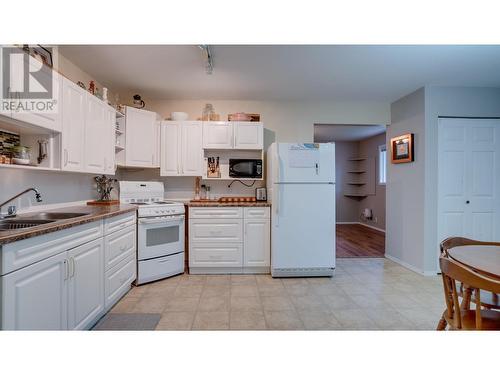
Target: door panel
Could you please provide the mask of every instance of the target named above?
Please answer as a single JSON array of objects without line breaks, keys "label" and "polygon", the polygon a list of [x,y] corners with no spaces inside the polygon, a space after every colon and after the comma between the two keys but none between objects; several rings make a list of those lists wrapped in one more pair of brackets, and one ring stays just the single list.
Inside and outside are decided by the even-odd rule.
[{"label": "door panel", "polygon": [[203,122],[203,148],[208,149],[233,149],[233,126],[231,122],[217,121],[219,122]]},{"label": "door panel", "polygon": [[107,118],[106,109],[100,99],[90,96],[86,100],[85,142],[84,140],[85,148],[84,154],[85,164],[85,170],[94,173],[102,173],[106,172],[104,167],[107,147],[112,147],[108,144],[109,136],[109,122],[105,119]]},{"label": "door panel", "polygon": [[75,84],[66,79],[63,79],[62,127],[62,169],[72,171],[84,171],[84,141],[85,121],[87,93]]},{"label": "door panel", "polygon": [[244,224],[245,229],[244,232],[244,267],[270,267],[270,221],[267,219],[245,219]]},{"label": "door panel", "polygon": [[234,149],[263,149],[263,127],[262,123],[256,122],[235,122],[233,126],[234,126]]},{"label": "door panel", "polygon": [[126,110],[126,164],[129,166],[138,166],[153,167],[155,158],[155,154],[157,147],[157,142],[155,129],[156,123],[156,114],[153,112],[127,107]]},{"label": "door panel", "polygon": [[183,123],[182,128],[181,126],[182,132],[181,153],[182,175],[187,176],[202,176],[202,162],[203,158],[202,151],[202,122],[191,122],[189,123]]},{"label": "door panel", "polygon": [[438,131],[438,243],[450,236],[459,236],[468,237],[479,240],[496,241],[500,240],[500,201],[499,197],[500,179],[500,120],[490,119],[440,119]]},{"label": "door panel", "polygon": [[66,261],[66,252],[59,254],[11,273],[2,277],[3,290],[2,319],[2,329],[9,330],[67,330],[67,302]]},{"label": "door panel", "polygon": [[98,239],[73,249],[68,252],[68,257],[70,264],[69,293],[68,322],[68,328],[79,330],[87,328],[104,310],[104,243],[102,238]]},{"label": "door panel", "polygon": [[180,175],[180,161],[179,148],[181,140],[180,131],[180,123],[170,122],[161,126],[161,146],[160,148],[161,152],[160,171],[162,176],[176,176]]}]

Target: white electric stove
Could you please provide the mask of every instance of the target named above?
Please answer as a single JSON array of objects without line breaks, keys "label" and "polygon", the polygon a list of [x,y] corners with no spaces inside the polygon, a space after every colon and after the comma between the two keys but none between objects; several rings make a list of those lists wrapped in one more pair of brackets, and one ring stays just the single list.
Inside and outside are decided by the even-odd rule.
[{"label": "white electric stove", "polygon": [[138,264],[137,281],[138,285],[178,274],[184,273],[184,247],[185,209],[183,203],[164,200],[164,186],[163,182],[135,181],[120,181],[120,202],[138,206],[137,217],[137,254]]}]

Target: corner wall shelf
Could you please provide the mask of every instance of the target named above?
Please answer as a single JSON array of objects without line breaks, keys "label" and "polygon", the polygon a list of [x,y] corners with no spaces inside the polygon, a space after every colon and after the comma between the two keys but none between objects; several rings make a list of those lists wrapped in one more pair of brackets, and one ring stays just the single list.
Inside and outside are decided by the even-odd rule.
[{"label": "corner wall shelf", "polygon": [[347,173],[354,173],[361,174],[359,173],[364,173],[367,171],[361,170],[353,170],[351,171],[347,171]]},{"label": "corner wall shelf", "polygon": [[357,185],[359,186],[364,185],[367,183],[363,182],[347,182],[348,185]]},{"label": "corner wall shelf", "polygon": [[348,161],[362,161],[366,160],[366,158],[349,158]]}]

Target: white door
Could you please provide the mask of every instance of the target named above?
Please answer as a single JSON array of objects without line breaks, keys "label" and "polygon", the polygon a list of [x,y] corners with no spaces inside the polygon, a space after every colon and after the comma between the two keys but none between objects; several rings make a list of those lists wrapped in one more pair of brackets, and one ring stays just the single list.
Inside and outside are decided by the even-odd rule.
[{"label": "white door", "polygon": [[84,150],[85,170],[91,173],[105,173],[105,159],[107,155],[108,148],[112,146],[109,144],[110,138],[110,133],[107,109],[102,101],[96,97],[89,95],[86,101],[85,128],[85,146]]},{"label": "white door", "polygon": [[76,85],[67,79],[63,79],[63,83],[62,88],[63,92],[62,99],[62,120],[63,125],[62,136],[62,169],[69,171],[84,171],[84,139],[85,123],[87,92]]},{"label": "white door", "polygon": [[244,219],[244,267],[270,267],[270,223],[269,219]]},{"label": "white door", "polygon": [[450,236],[458,236],[487,241],[500,241],[500,119],[459,119],[443,118],[439,120],[438,141],[438,243]]},{"label": "white door", "polygon": [[208,149],[233,149],[233,125],[231,122],[217,121],[213,121],[211,122],[203,122],[203,148]]},{"label": "white door", "polygon": [[234,122],[234,149],[255,149],[259,150],[263,148],[263,124],[259,122]]},{"label": "white door", "polygon": [[278,143],[278,147],[273,149],[278,153],[274,155],[277,171],[277,178],[275,182],[301,182],[306,183],[335,182],[335,147],[334,143],[308,144]]},{"label": "white door", "polygon": [[2,330],[67,330],[67,284],[66,280],[68,273],[66,261],[66,252],[54,256],[6,275],[0,279],[3,285],[2,308]]},{"label": "white door", "polygon": [[[62,130],[61,101],[62,77],[55,71],[44,65],[39,61],[31,57],[29,59],[30,68],[34,71],[39,71],[41,76],[38,79],[46,81],[52,80],[52,88],[53,92],[52,95],[57,102],[58,107],[54,111],[53,113],[33,112],[23,112],[23,113],[14,111],[10,114],[12,118],[45,128],[59,132]],[[25,85],[19,82],[13,81],[14,87],[22,87]],[[24,75],[15,75],[13,76],[24,80]],[[23,97],[20,92],[17,97]]]},{"label": "white door", "polygon": [[161,144],[160,148],[161,152],[160,169],[160,176],[180,176],[180,156],[181,134],[181,124],[178,122],[169,122],[163,122],[161,126]]},{"label": "white door", "polygon": [[272,202],[272,234],[271,238],[272,248],[271,260],[273,269],[280,268],[303,268],[334,267],[335,263],[335,184],[288,184],[274,185],[270,190]]},{"label": "white door", "polygon": [[202,163],[203,159],[202,140],[202,122],[186,122],[182,124],[181,131],[181,161],[182,175],[187,176],[202,176],[203,172]]},{"label": "white door", "polygon": [[101,315],[104,310],[104,243],[102,238],[101,238],[80,246],[68,251],[69,269],[68,302],[68,328],[77,330],[87,328]]},{"label": "white door", "polygon": [[153,167],[155,163],[155,154],[157,151],[157,132],[155,131],[156,121],[156,113],[127,106],[126,111],[126,166],[149,167]]}]

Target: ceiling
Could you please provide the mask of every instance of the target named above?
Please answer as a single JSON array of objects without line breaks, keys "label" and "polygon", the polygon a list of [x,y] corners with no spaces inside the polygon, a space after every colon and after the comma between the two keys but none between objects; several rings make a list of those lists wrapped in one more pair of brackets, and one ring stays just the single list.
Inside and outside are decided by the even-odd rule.
[{"label": "ceiling", "polygon": [[314,124],[314,142],[324,143],[322,142],[357,141],[369,138],[376,135],[384,133],[386,129],[385,125],[361,125],[327,124]]},{"label": "ceiling", "polygon": [[364,46],[292,45],[242,46],[216,45],[211,47],[214,61],[213,75],[206,75],[201,51],[197,46],[177,45],[67,45],[59,47],[62,54],[103,84],[117,91],[137,92],[146,97],[156,99],[224,99],[257,100],[306,100],[371,101],[392,102],[426,84],[453,86],[500,87],[500,46],[390,46],[376,45]]}]

